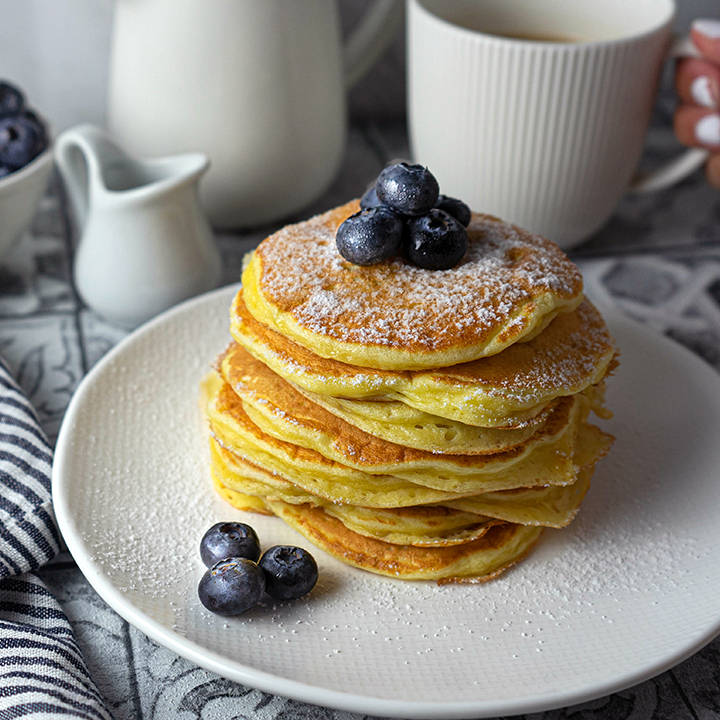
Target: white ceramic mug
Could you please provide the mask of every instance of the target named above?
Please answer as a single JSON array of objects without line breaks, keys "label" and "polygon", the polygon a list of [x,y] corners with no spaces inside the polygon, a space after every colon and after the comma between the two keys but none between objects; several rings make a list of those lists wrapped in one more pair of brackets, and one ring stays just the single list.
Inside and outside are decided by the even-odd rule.
[{"label": "white ceramic mug", "polygon": [[[567,250],[587,238],[606,222],[624,194],[631,188],[644,143],[663,63],[670,53],[675,0],[592,0],[408,0],[408,110],[411,147],[414,160],[428,166],[438,179],[442,192],[462,199],[475,210],[487,212],[549,237]],[[668,166],[635,183],[636,190],[653,190],[668,186],[697,169],[706,157],[705,151],[689,150]]]},{"label": "white ceramic mug", "polygon": [[200,189],[205,209],[216,228],[235,228],[266,224],[296,212],[319,196],[336,175],[344,151],[346,135],[346,89],[371,66],[402,21],[403,7],[401,0],[376,0],[342,47],[338,11],[334,0],[116,0],[110,68],[108,124],[114,136],[132,153],[143,158],[200,150],[210,157],[211,165]]}]

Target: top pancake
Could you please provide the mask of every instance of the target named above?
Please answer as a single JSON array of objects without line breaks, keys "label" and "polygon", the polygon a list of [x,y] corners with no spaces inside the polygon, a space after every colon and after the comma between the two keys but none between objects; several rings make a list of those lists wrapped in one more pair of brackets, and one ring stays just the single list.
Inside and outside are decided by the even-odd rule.
[{"label": "top pancake", "polygon": [[262,241],[242,275],[247,310],[260,322],[321,356],[364,367],[399,370],[445,367],[496,354],[514,342],[537,335],[558,313],[574,310],[582,300],[582,277],[575,265],[550,241],[487,215],[474,214],[469,229],[469,251],[455,268],[438,272],[419,268],[397,258],[370,266],[358,266],[344,259],[337,251],[334,237],[341,222],[359,208],[357,200],[306,221],[286,227]]}]

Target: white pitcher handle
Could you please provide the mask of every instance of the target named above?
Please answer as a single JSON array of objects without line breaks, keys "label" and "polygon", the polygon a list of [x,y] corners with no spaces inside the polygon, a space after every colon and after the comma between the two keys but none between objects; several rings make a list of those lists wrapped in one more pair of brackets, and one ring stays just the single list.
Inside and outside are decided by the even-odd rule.
[{"label": "white pitcher handle", "polygon": [[[670,187],[690,175],[702,166],[710,155],[708,150],[701,148],[690,148],[683,153],[651,172],[637,174],[630,185],[629,192],[638,194],[652,192]],[[669,52],[669,58],[700,57],[700,54],[692,43],[689,36],[677,37]]]},{"label": "white pitcher handle", "polygon": [[347,39],[344,50],[344,70],[346,87],[351,88],[373,66],[393,38],[397,29],[404,18],[404,0],[376,0],[374,4],[370,7],[358,25]]},{"label": "white pitcher handle", "polygon": [[125,156],[106,130],[90,123],[82,123],[66,130],[57,138],[54,148],[54,159],[69,200],[74,222],[78,232],[85,223],[89,207],[91,187],[102,184],[102,165],[110,159],[121,159]]}]

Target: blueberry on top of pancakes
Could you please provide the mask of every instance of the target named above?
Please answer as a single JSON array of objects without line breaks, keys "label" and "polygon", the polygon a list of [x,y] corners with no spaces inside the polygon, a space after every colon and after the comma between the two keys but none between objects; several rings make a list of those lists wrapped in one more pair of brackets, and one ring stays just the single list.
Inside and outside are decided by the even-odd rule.
[{"label": "blueberry on top of pancakes", "polygon": [[464,226],[452,216],[443,210],[433,208],[427,213],[418,217],[407,219],[408,230],[404,245],[404,251],[407,258],[417,267],[433,270],[446,270],[455,266],[464,256],[468,246],[468,234]]},{"label": "blueberry on top of pancakes", "polygon": [[336,236],[336,243],[339,253],[346,259],[358,265],[372,265],[395,256],[400,250],[403,231],[403,223],[401,218],[389,208],[381,206],[363,209],[347,218],[339,227]]},{"label": "blueberry on top of pancakes", "polygon": [[434,207],[439,195],[439,188],[437,180],[427,168],[421,165],[410,165],[404,162],[386,167],[378,176],[375,187],[378,199],[384,204],[396,211],[405,215],[422,215]]},{"label": "blueberry on top of pancakes", "polygon": [[398,253],[402,244],[406,260],[420,268],[430,270],[448,270],[455,266],[465,254],[468,244],[467,228],[471,218],[470,208],[462,201],[439,193],[438,181],[426,167],[402,162],[386,167],[379,175],[374,185],[365,192],[360,201],[361,211],[350,216],[338,229],[336,237],[337,248],[342,257],[358,265],[372,265],[390,259]]},{"label": "blueberry on top of pancakes", "polygon": [[464,227],[468,227],[470,223],[472,215],[470,208],[467,204],[460,200],[443,194],[439,195],[435,208],[442,210],[452,216],[461,223]]},{"label": "blueberry on top of pancakes", "polygon": [[361,198],[360,203],[360,208],[365,209],[382,206],[383,204],[378,198],[375,184],[367,189]]}]

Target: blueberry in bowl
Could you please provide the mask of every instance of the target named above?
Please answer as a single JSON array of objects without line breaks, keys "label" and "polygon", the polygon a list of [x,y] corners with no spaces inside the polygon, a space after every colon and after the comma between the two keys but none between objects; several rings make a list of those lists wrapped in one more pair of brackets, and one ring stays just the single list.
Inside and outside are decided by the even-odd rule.
[{"label": "blueberry in bowl", "polygon": [[23,113],[16,116],[7,116],[0,119],[0,166],[7,168],[12,172],[23,168],[43,152],[47,145],[45,127],[34,113]]},{"label": "blueberry in bowl", "polygon": [[0,260],[6,254],[30,224],[41,198],[46,190],[52,169],[52,146],[47,125],[40,115],[27,106],[24,93],[16,86],[6,81],[0,81]]},{"label": "blueberry in bowl", "polygon": [[0,81],[0,118],[16,116],[20,114],[25,108],[25,97],[23,92],[17,87],[5,81]]}]

